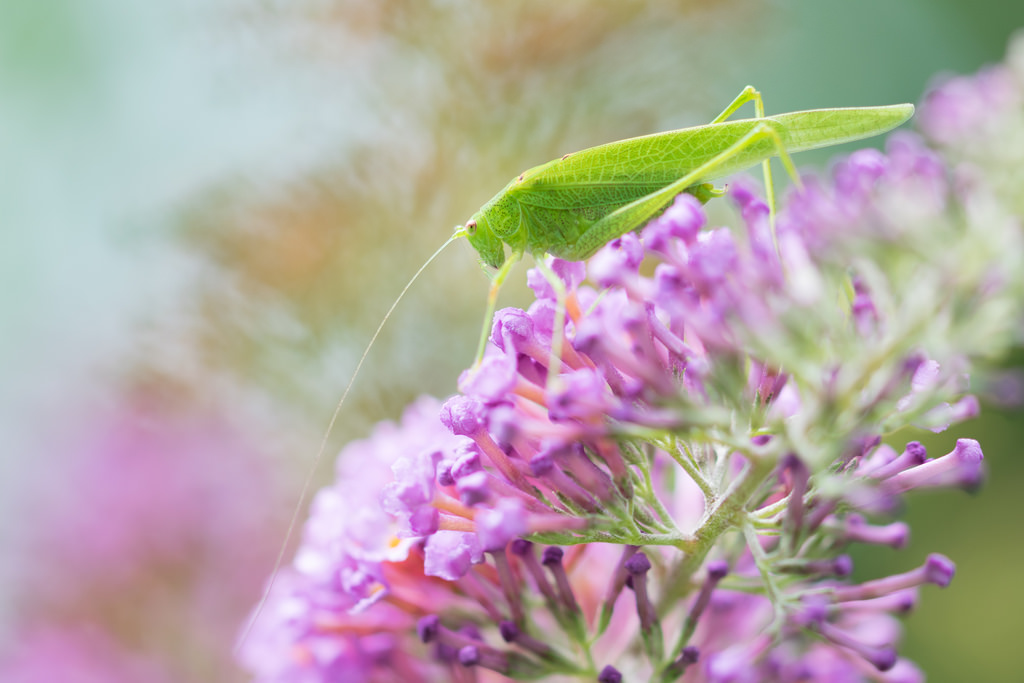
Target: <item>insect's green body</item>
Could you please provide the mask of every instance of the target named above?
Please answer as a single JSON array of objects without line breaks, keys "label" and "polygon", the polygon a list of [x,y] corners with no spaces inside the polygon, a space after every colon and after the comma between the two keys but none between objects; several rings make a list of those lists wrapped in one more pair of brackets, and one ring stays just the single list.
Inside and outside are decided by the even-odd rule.
[{"label": "insect's green body", "polygon": [[466,223],[466,236],[485,264],[499,269],[505,262],[506,243],[515,255],[547,253],[566,260],[585,260],[606,243],[627,232],[637,230],[667,207],[679,192],[689,191],[704,199],[710,194],[698,192],[702,185],[750,167],[775,156],[848,142],[877,135],[898,126],[913,114],[912,104],[804,111],[759,118],[725,121],[619,141],[577,152],[526,171],[513,180]]}]

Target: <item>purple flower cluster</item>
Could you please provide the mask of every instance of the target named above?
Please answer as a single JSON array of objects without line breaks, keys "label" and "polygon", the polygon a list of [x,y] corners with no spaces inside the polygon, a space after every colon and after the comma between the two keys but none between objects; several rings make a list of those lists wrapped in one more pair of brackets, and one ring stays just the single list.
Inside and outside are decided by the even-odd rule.
[{"label": "purple flower cluster", "polygon": [[[44,476],[19,524],[33,533],[24,543],[26,562],[17,562],[19,553],[5,553],[4,565],[17,588],[4,615],[4,637],[0,639],[0,682],[37,683],[44,681],[161,683],[185,680],[236,681],[238,664],[229,656],[239,617],[262,582],[261,573],[274,552],[265,541],[270,511],[283,495],[262,457],[262,446],[211,399],[200,408],[146,383],[116,392],[91,392],[68,411],[56,436]],[[262,500],[263,507],[253,510],[252,499]],[[242,487],[250,498],[233,495]]]},{"label": "purple flower cluster", "polygon": [[[428,666],[406,642],[415,630],[416,604],[456,604],[446,586],[434,586],[423,580],[424,560],[415,514],[402,514],[416,505],[428,510],[435,486],[433,470],[425,474],[417,469],[462,442],[446,431],[437,418],[439,405],[433,399],[422,399],[409,407],[400,426],[382,422],[368,440],[351,443],[338,460],[336,484],[316,494],[301,546],[292,565],[277,577],[262,615],[242,645],[240,659],[259,681],[318,681],[421,680]],[[443,540],[447,532],[436,533]]]},{"label": "purple flower cluster", "polygon": [[966,161],[980,167],[989,167],[988,174],[1009,168],[1019,176],[1020,146],[1016,144],[1024,126],[1024,38],[1017,36],[1010,44],[1004,63],[988,66],[970,76],[943,76],[926,95],[918,113],[918,126],[932,142],[959,163]]},{"label": "purple flower cluster", "polygon": [[766,204],[742,181],[729,190],[742,226],[707,229],[703,206],[687,193],[641,232],[615,239],[585,264],[551,260],[527,274],[537,300],[528,308],[498,311],[484,360],[460,378],[460,394],[438,406],[425,399],[408,410],[400,427],[388,426],[342,453],[341,466],[350,470],[317,499],[296,564],[282,576],[243,654],[257,681],[501,680],[527,678],[708,682],[884,681],[906,683],[924,680],[916,666],[898,657],[899,618],[914,607],[920,585],[947,586],[955,571],[947,558],[932,554],[916,569],[892,576],[854,582],[851,543],[904,547],[910,530],[894,517],[906,492],[927,488],[976,488],[983,476],[979,442],[961,437],[947,454],[931,458],[920,443],[890,444],[882,436],[912,425],[939,432],[978,413],[977,400],[964,393],[971,359],[1001,348],[1009,324],[987,308],[1005,312],[1021,279],[1012,254],[980,266],[968,246],[984,227],[961,209],[974,198],[917,137],[891,137],[886,154],[862,150],[837,165],[829,181],[809,180],[772,222]]},{"label": "purple flower cluster", "polygon": [[15,648],[0,667],[5,683],[39,683],[43,681],[61,681],[119,683],[168,683],[178,679],[168,671],[162,663],[130,650],[95,626],[56,627],[51,625],[25,630],[12,639]]}]

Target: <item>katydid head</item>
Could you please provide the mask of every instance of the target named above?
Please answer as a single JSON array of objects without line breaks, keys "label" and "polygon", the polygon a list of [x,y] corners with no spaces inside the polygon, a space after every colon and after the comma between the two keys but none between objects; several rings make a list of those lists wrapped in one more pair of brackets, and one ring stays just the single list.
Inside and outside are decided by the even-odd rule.
[{"label": "katydid head", "polygon": [[483,263],[494,268],[500,268],[505,260],[504,242],[494,234],[490,227],[484,211],[480,210],[465,225],[465,233],[470,243],[478,253]]}]

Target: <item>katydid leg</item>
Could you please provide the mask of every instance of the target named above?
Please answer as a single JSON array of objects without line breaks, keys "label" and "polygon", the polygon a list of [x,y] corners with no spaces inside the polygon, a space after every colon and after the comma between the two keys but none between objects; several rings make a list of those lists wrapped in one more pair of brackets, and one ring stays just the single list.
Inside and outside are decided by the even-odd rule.
[{"label": "katydid leg", "polygon": [[[710,123],[719,123],[726,120],[741,107],[748,102],[753,101],[755,108],[755,118],[765,118],[764,103],[760,92],[748,84],[725,110]],[[770,159],[765,159],[762,163],[762,168],[766,199],[768,204],[773,237],[776,211],[776,201],[773,178],[771,171]],[[801,185],[799,177],[796,173],[790,158],[783,150],[779,152],[787,171],[797,185]]]},{"label": "katydid leg", "polygon": [[767,139],[772,142],[785,167],[796,178],[795,168],[771,119],[767,119],[713,158],[689,172],[678,180],[656,191],[620,208],[597,221],[581,235],[576,245],[565,257],[571,260],[583,260],[589,257],[605,244],[625,233],[639,228],[667,207],[676,196],[715,172],[717,168],[755,143]]},{"label": "katydid leg", "polygon": [[566,307],[567,293],[564,282],[549,266],[544,254],[536,254],[535,259],[538,269],[551,286],[556,296],[556,305],[555,316],[552,330],[551,349],[546,384],[547,390],[551,390],[562,366],[562,354],[565,341]]},{"label": "katydid leg", "polygon": [[487,341],[490,333],[496,308],[498,293],[505,280],[515,264],[522,258],[522,251],[513,250],[492,278],[491,285],[488,295],[487,306],[484,318],[482,331],[478,346],[474,368],[479,367],[483,359]]},{"label": "katydid leg", "polygon": [[726,109],[710,122],[713,124],[722,122],[726,120],[747,102],[754,101],[757,114],[757,118],[764,118],[762,95],[752,86],[748,85],[741,92],[726,108]]}]

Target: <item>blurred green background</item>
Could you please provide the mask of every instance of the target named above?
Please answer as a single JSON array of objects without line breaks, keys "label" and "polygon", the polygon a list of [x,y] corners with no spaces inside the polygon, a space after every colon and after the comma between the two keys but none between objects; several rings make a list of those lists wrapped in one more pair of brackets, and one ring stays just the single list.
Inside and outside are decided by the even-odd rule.
[{"label": "blurred green background", "polygon": [[[43,0],[0,4],[0,367],[5,382],[0,394],[0,552],[0,643],[32,619],[69,618],[44,595],[25,590],[24,577],[47,556],[35,546],[41,501],[74,499],[74,483],[61,476],[80,429],[97,405],[131,405],[143,395],[157,420],[182,411],[208,413],[244,426],[259,467],[272,474],[279,490],[250,504],[270,514],[261,552],[272,556],[299,485],[362,347],[408,277],[451,232],[518,171],[570,151],[628,136],[706,122],[749,82],[763,91],[768,111],[916,101],[937,74],[970,72],[1002,58],[1010,34],[1024,23],[1024,4],[994,0],[829,1],[595,2],[345,1],[220,0],[134,3],[126,0]],[[902,650],[936,681],[1022,681],[1014,639],[1023,629],[1019,492],[1024,473],[1015,449],[1024,436],[1021,414],[988,410],[985,417],[928,442],[936,453],[947,452],[959,435],[978,438],[985,449],[991,480],[974,498],[954,492],[912,497],[907,510],[914,541],[906,551],[868,553],[857,559],[863,576],[910,569],[933,550],[951,555],[960,568],[952,587],[925,591]],[[487,286],[468,244],[456,244],[440,257],[402,302],[374,349],[331,437],[326,458],[421,393],[448,394],[473,354]],[[161,648],[158,640],[137,646],[186,680],[228,680],[213,661],[229,642],[207,642],[207,653]],[[249,607],[246,595],[224,605],[225,619],[240,618]],[[117,635],[125,621],[100,613],[89,619]],[[797,158],[801,166],[827,164],[831,149]],[[247,501],[242,483],[217,494]],[[523,297],[521,283],[502,294],[508,304]],[[317,480],[328,482],[330,466],[322,463]]]}]

